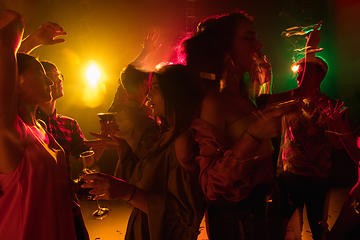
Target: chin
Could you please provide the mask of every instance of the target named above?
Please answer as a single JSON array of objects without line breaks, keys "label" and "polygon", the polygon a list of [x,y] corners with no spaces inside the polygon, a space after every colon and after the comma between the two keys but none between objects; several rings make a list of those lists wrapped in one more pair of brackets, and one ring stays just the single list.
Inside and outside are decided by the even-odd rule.
[{"label": "chin", "polygon": [[45,98],[38,102],[38,104],[45,104],[51,102],[49,101],[53,101],[52,100],[51,96],[50,98],[46,98],[45,100]]},{"label": "chin", "polygon": [[60,98],[64,95],[62,94],[53,94],[53,99],[55,100]]}]

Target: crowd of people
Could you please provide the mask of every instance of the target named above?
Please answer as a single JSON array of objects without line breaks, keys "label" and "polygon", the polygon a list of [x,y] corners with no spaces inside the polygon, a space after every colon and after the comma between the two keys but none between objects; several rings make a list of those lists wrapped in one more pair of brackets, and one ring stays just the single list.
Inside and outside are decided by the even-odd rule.
[{"label": "crowd of people", "polygon": [[[272,76],[270,63],[261,51],[263,46],[258,40],[252,17],[241,11],[210,17],[200,22],[195,33],[182,41],[181,47],[185,62],[165,65],[152,72],[146,72],[142,66],[147,56],[159,48],[156,31],[145,37],[142,53],[122,70],[115,96],[109,111],[116,112],[115,121],[107,125],[101,121],[101,134],[91,133],[98,139],[89,141],[85,139],[76,120],[56,113],[56,100],[64,95],[62,88],[64,77],[54,63],[35,58],[30,53],[37,47],[62,43],[66,32],[56,23],[45,23],[33,34],[23,39],[25,25],[20,14],[6,10],[0,17],[0,111],[1,115],[0,206],[0,238],[26,240],[38,239],[71,240],[90,240],[82,215],[79,201],[76,196],[78,189],[71,178],[70,154],[78,159],[82,152],[93,150],[97,161],[105,149],[116,149],[119,157],[114,176],[96,172],[84,174],[82,188],[90,188],[95,200],[124,200],[134,207],[128,221],[125,240],[189,239],[196,240],[200,232],[200,223],[205,215],[207,234],[210,240],[276,240],[289,239],[290,220],[295,210],[305,205],[313,239],[356,239],[347,234],[360,223],[360,206],[359,181],[352,189],[333,228],[329,231],[327,223],[331,147],[345,148],[358,167],[360,149],[348,123],[346,107],[320,91],[320,85],[328,70],[327,61],[314,55],[319,46],[321,21],[307,36],[305,57],[298,62],[298,87],[286,92],[275,94],[271,92]],[[277,163],[273,159],[274,149],[272,140],[279,135],[281,139]],[[302,218],[296,221],[302,227]]]}]

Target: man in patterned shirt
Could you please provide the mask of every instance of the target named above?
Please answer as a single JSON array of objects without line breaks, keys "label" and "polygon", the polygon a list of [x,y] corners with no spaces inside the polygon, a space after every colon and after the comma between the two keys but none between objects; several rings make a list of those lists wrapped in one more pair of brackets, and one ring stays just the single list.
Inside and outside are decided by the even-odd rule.
[{"label": "man in patterned shirt", "polygon": [[[90,150],[90,148],[84,144],[85,138],[76,120],[62,115],[58,114],[55,107],[56,103],[56,100],[64,95],[62,86],[64,77],[53,63],[46,61],[41,61],[47,75],[55,84],[51,87],[52,100],[48,103],[39,106],[37,113],[37,118],[42,120],[46,125],[47,131],[52,135],[65,151],[67,165],[69,177],[71,181],[71,172],[70,153],[76,160],[82,152]],[[82,216],[80,207],[80,203],[75,194],[72,190],[71,197],[72,201],[74,222],[77,238],[78,240],[83,239],[89,240],[89,235]],[[98,158],[98,153],[94,158]]]},{"label": "man in patterned shirt", "polygon": [[[296,221],[299,226],[292,226],[301,231],[302,227],[302,211],[304,204],[306,204],[307,216],[312,233],[314,239],[324,239],[328,231],[327,218],[328,211],[327,196],[329,189],[329,176],[331,172],[331,163],[329,159],[332,147],[339,149],[342,147],[341,142],[336,138],[336,134],[332,134],[328,120],[329,114],[326,110],[331,106],[333,108],[337,102],[320,91],[320,84],[325,77],[328,67],[326,63],[322,58],[313,56],[306,61],[306,68],[314,66],[315,70],[314,83],[315,81],[318,88],[308,92],[302,102],[299,103],[299,115],[285,115],[283,119],[283,129],[278,160],[278,171],[279,179],[283,180],[289,199],[289,218],[297,208],[300,208],[300,220]],[[305,58],[298,61],[297,81],[300,83],[304,71],[305,63]],[[294,232],[295,236],[302,234],[299,232]]]}]

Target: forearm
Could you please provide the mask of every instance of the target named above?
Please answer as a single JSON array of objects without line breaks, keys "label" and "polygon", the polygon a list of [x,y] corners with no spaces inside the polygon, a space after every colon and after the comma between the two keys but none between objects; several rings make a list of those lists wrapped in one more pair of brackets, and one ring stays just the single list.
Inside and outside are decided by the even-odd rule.
[{"label": "forearm", "polygon": [[135,59],[133,62],[144,62],[149,55],[150,53],[147,51],[143,49],[142,50],[139,54]]},{"label": "forearm", "polygon": [[300,88],[299,87],[282,93],[272,94],[270,94],[268,100],[267,105],[271,104],[284,102],[294,100],[300,100],[302,99],[304,95],[304,91]]},{"label": "forearm", "polygon": [[40,46],[41,46],[41,44],[37,42],[36,38],[32,35],[30,35],[28,36],[22,40],[22,42],[18,51],[22,53],[26,53],[28,54],[32,52],[35,49]]},{"label": "forearm", "polygon": [[17,76],[16,59],[15,54],[12,48],[11,43],[3,39],[0,39],[0,92],[1,90],[0,97],[0,122],[2,122],[3,127],[8,126],[8,127],[15,122],[16,117],[18,108],[18,85]]},{"label": "forearm", "polygon": [[123,200],[127,200],[130,203],[135,207],[139,209],[143,212],[147,214],[147,193],[143,190],[135,186],[131,185],[130,189],[129,187],[128,197]]}]

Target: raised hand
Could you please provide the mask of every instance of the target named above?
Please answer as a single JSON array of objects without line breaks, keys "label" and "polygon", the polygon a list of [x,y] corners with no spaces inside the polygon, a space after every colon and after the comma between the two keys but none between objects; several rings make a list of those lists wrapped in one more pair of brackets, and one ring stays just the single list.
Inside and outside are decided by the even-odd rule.
[{"label": "raised hand", "polygon": [[321,33],[321,31],[320,29],[322,25],[322,21],[321,21],[314,27],[313,31],[312,31],[306,36],[307,40],[306,47],[306,51],[320,51],[323,49],[319,49],[318,46],[321,40],[319,33]]},{"label": "raised hand", "polygon": [[344,102],[342,103],[341,104],[338,98],[334,108],[330,101],[328,101],[328,108],[324,110],[326,111],[328,121],[335,130],[337,132],[345,133],[345,131],[349,131],[350,127],[347,120],[347,110],[346,106],[344,109]]},{"label": "raised hand", "polygon": [[14,11],[8,10],[1,15],[0,20],[0,40],[3,40],[5,44],[6,43],[10,44],[14,53],[17,51],[20,45],[24,30],[25,25],[22,16],[18,13]]},{"label": "raised hand", "polygon": [[333,145],[338,148],[344,147],[357,166],[359,167],[359,157],[360,153],[359,138],[354,136],[348,121],[347,112],[347,108],[344,108],[344,103],[340,103],[338,99],[334,107],[329,100],[329,107],[325,111],[327,115],[327,119],[329,124],[329,138]]},{"label": "raised hand", "polygon": [[[312,94],[312,91],[320,87],[320,85],[321,81],[314,81],[316,76],[316,70],[315,65],[308,64],[304,65],[306,66],[303,72],[302,78],[300,82],[300,86],[303,97],[304,96],[308,94]],[[309,33],[307,37],[307,41],[305,49],[305,62],[311,62],[311,60],[315,59],[315,53],[323,50],[322,48],[318,48],[319,42],[320,44],[321,39],[319,35],[322,22],[321,20],[314,28],[314,30]]]},{"label": "raised hand", "polygon": [[148,35],[147,36],[144,40],[143,47],[144,51],[148,54],[149,54],[156,51],[161,45],[162,44],[158,44],[157,41],[160,35],[160,34],[155,31],[154,31]]},{"label": "raised hand", "polygon": [[24,39],[21,46],[20,51],[27,53],[42,45],[53,45],[65,42],[65,39],[61,38],[57,38],[61,36],[66,36],[67,34],[59,24],[50,22],[48,22],[39,27],[39,28],[35,33],[30,35]]},{"label": "raised hand", "polygon": [[67,34],[59,24],[50,22],[48,22],[39,27],[40,28],[32,35],[36,38],[40,44],[45,45],[52,45],[60,43],[65,42],[65,39],[59,38],[56,37],[62,36],[66,36]]},{"label": "raised hand", "polygon": [[149,55],[157,50],[162,45],[157,43],[158,37],[159,39],[160,34],[156,33],[156,31],[154,31],[145,37],[143,44],[143,48],[139,55],[138,55],[134,61],[135,62],[141,62],[145,61],[148,56]]}]

